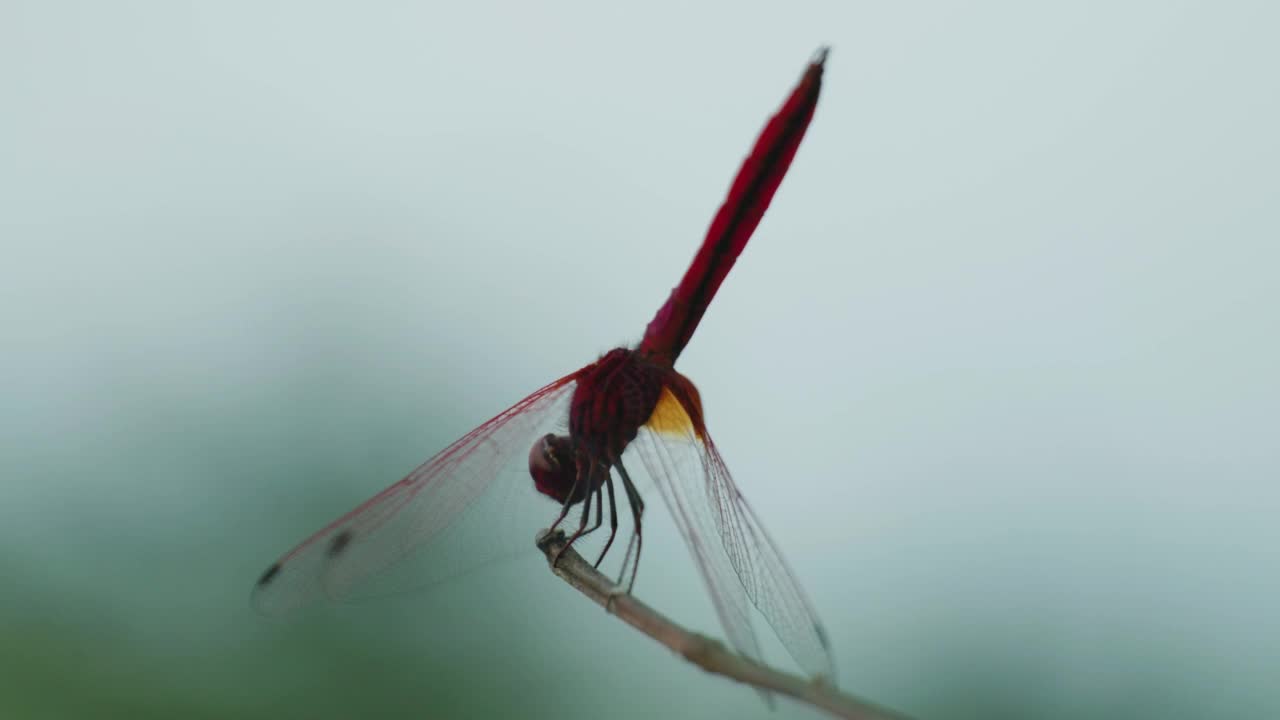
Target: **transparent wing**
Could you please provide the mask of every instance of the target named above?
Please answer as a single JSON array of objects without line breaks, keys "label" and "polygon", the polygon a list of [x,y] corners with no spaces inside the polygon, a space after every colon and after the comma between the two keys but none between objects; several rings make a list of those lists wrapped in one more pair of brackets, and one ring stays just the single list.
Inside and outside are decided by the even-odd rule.
[{"label": "transparent wing", "polygon": [[695,392],[691,384],[683,402],[668,389],[664,389],[655,412],[628,449],[638,455],[668,507],[703,578],[731,645],[743,655],[760,660],[760,649],[751,621],[750,604],[759,610],[797,663],[809,674],[835,681],[834,661],[824,629],[790,568],[735,484],[725,464],[705,428]]},{"label": "transparent wing", "polygon": [[527,454],[537,438],[548,432],[564,432],[575,375],[569,375],[545,386],[462,437],[391,486],[309,537],[266,570],[251,595],[254,606],[264,614],[279,614],[320,600],[383,595],[431,584],[522,549],[534,553],[535,532],[550,523],[558,506],[535,491],[527,470]]}]

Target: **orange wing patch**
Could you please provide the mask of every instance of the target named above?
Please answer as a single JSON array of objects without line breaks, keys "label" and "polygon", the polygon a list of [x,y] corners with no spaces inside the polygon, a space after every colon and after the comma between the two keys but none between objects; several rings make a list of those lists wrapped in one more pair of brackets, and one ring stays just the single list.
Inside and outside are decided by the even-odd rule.
[{"label": "orange wing patch", "polygon": [[694,429],[692,420],[679,401],[669,388],[664,386],[654,410],[645,425],[651,429],[661,434],[672,435],[690,435]]},{"label": "orange wing patch", "polygon": [[657,403],[645,426],[660,434],[686,437],[690,435],[701,438],[705,435],[701,414],[700,399],[696,389],[686,378],[678,377],[678,382],[664,385]]}]

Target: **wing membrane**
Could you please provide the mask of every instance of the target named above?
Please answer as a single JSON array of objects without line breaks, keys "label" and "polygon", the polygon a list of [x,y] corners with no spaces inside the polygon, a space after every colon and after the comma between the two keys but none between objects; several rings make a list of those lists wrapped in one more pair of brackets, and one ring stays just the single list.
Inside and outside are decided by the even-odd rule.
[{"label": "wing membrane", "polygon": [[549,522],[546,511],[554,506],[536,494],[527,472],[526,455],[539,435],[565,428],[569,400],[576,382],[571,374],[540,389],[462,437],[391,486],[312,535],[270,567],[253,590],[253,605],[265,614],[280,614],[321,600],[376,595],[434,583],[524,547],[531,550],[535,531]]},{"label": "wing membrane", "polygon": [[670,510],[703,577],[729,641],[743,655],[760,660],[760,649],[751,621],[750,605],[758,609],[796,662],[809,674],[835,681],[835,667],[826,634],[803,590],[765,529],[733,481],[725,463],[703,425],[695,396],[683,395],[684,400],[665,390],[654,416],[658,421],[643,427],[631,447],[640,458]]}]

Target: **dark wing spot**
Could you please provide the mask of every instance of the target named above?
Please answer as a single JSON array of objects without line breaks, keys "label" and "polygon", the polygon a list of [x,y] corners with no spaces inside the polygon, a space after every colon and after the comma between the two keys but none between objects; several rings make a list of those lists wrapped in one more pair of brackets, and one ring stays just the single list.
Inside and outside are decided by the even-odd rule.
[{"label": "dark wing spot", "polygon": [[259,587],[264,586],[270,582],[278,575],[282,567],[280,563],[278,562],[270,566],[259,579],[257,583]]},{"label": "dark wing spot", "polygon": [[335,535],[330,542],[327,551],[328,558],[335,558],[344,551],[352,539],[354,533],[349,529],[344,529]]}]

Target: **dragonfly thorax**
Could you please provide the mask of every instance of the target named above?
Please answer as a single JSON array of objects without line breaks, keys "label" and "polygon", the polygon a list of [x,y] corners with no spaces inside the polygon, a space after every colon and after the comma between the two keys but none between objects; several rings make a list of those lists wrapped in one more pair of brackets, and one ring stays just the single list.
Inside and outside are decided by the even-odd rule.
[{"label": "dragonfly thorax", "polygon": [[668,375],[674,373],[670,368],[655,363],[636,351],[618,347],[576,373],[576,386],[571,400],[568,435],[548,434],[539,439],[530,450],[529,469],[537,490],[561,503],[575,504],[587,497],[603,483],[605,476],[653,413]]},{"label": "dragonfly thorax", "polygon": [[641,353],[627,348],[616,348],[577,372],[577,384],[571,401],[569,423],[570,436],[590,455],[610,465],[621,456],[626,447],[636,436],[641,426],[648,421],[657,404],[668,374],[673,372],[671,367],[657,364]]}]

